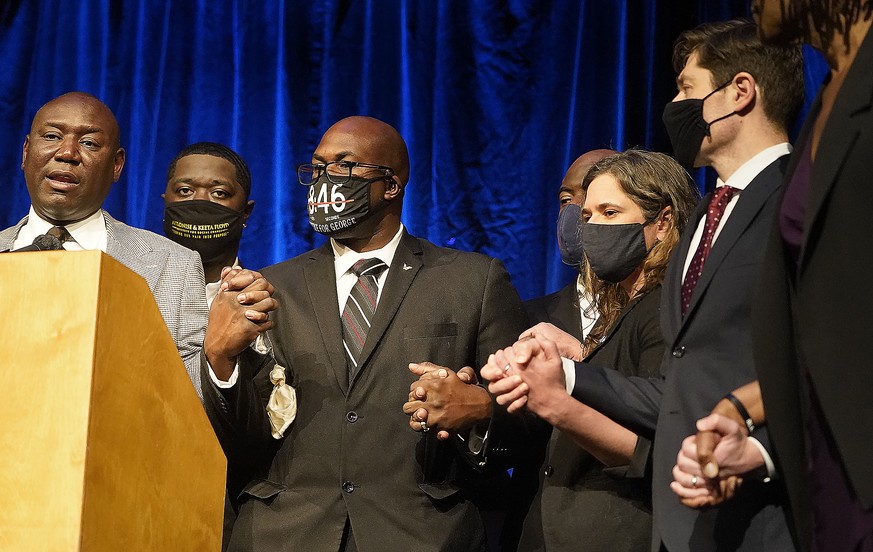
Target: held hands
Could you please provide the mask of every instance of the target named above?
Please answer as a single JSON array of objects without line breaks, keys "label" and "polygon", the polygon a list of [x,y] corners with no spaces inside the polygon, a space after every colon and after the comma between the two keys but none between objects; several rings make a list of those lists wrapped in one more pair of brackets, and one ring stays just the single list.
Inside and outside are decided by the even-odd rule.
[{"label": "held hands", "polygon": [[409,370],[420,379],[410,385],[409,401],[403,405],[404,414],[410,415],[410,427],[416,431],[428,431],[432,428],[437,430],[437,438],[441,440],[449,439],[450,433],[456,433],[467,429],[479,421],[487,420],[491,415],[491,399],[486,390],[478,386],[475,371],[470,367],[464,367],[456,373],[447,368],[427,362],[409,364]]},{"label": "held hands", "polygon": [[[506,405],[509,412],[514,412],[524,407],[554,425],[561,411],[559,406],[570,397],[565,388],[565,380],[558,345],[545,336],[543,332],[537,331],[531,336],[528,331],[513,345],[489,356],[488,362],[481,372],[482,376],[490,381],[489,389],[496,397],[497,404]],[[539,325],[545,327],[551,325]],[[558,332],[563,333],[553,327]]]},{"label": "held hands", "polygon": [[722,414],[714,413],[697,421],[698,434],[685,438],[677,458],[677,463],[673,469],[674,482],[671,483],[671,489],[679,496],[682,503],[690,508],[698,508],[718,505],[733,497],[742,482],[741,476],[764,466],[764,461],[758,448],[750,442],[744,425]]},{"label": "held hands", "polygon": [[573,336],[550,323],[541,322],[524,332],[519,336],[519,340],[529,337],[541,336],[555,343],[561,356],[578,362],[583,360],[585,356],[584,348],[581,342]]},{"label": "held hands", "polygon": [[210,308],[208,324],[203,346],[204,352],[215,374],[219,379],[227,380],[232,372],[238,355],[261,333],[273,326],[268,314],[277,308],[278,304],[272,297],[275,288],[259,273],[236,266],[223,268],[220,289]]}]

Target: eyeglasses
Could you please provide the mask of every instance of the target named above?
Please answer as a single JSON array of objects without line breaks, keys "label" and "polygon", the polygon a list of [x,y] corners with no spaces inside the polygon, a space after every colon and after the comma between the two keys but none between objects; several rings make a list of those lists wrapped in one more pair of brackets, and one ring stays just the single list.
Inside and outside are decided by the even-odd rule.
[{"label": "eyeglasses", "polygon": [[297,176],[300,184],[306,186],[310,186],[319,179],[322,175],[326,175],[330,182],[339,185],[347,183],[352,177],[353,169],[357,168],[366,169],[379,170],[385,172],[382,176],[376,179],[389,178],[395,174],[392,168],[380,165],[365,163],[345,161],[336,161],[323,164],[304,163],[297,166]]}]

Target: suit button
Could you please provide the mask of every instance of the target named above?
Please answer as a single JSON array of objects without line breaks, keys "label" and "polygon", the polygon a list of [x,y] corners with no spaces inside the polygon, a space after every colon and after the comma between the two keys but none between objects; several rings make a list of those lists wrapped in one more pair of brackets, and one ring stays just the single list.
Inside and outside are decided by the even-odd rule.
[{"label": "suit button", "polygon": [[685,348],[684,346],[680,346],[672,351],[672,356],[676,358],[681,358],[683,357],[685,352]]},{"label": "suit button", "polygon": [[355,486],[352,482],[348,481],[345,481],[342,485],[342,487],[343,491],[347,493],[351,493],[355,490]]},{"label": "suit button", "polygon": [[356,412],[352,411],[350,411],[346,414],[346,418],[349,423],[354,423],[358,420],[358,416]]},{"label": "suit button", "polygon": [[551,477],[554,471],[553,467],[551,465],[547,465],[545,469],[544,474],[547,477]]}]

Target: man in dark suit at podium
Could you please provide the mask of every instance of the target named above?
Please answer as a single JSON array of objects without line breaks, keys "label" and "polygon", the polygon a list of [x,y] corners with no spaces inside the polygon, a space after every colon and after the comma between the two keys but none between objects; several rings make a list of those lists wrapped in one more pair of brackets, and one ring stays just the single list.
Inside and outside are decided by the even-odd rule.
[{"label": "man in dark suit at podium", "polygon": [[71,92],[51,100],[38,110],[23,144],[22,167],[31,201],[30,213],[14,226],[0,232],[0,251],[14,250],[30,245],[37,237],[48,234],[57,237],[65,250],[101,250],[143,277],[148,284],[198,394],[202,395],[200,383],[200,357],[207,317],[203,271],[197,254],[153,233],[126,225],[114,219],[101,208],[112,184],[119,179],[125,162],[125,150],[119,146],[119,127],[111,110],[96,97],[80,92]]},{"label": "man in dark suit at podium", "polygon": [[[247,486],[229,550],[484,550],[483,522],[467,491],[469,479],[478,477],[465,463],[459,443],[436,439],[436,431],[412,432],[402,410],[415,377],[408,369],[408,363],[429,361],[457,370],[464,366],[481,366],[494,345],[511,343],[527,324],[520,300],[500,262],[487,256],[442,248],[410,235],[401,223],[402,200],[409,174],[406,144],[394,128],[376,119],[350,116],[327,129],[310,163],[299,167],[300,182],[309,186],[310,223],[332,239],[322,247],[263,270],[263,276],[275,286],[276,312],[269,315],[273,325],[269,332],[273,355],[260,358],[247,347],[266,318],[256,305],[240,307],[239,293],[220,292],[213,303],[204,351],[213,370],[203,375],[215,384],[206,388],[206,408],[226,448],[248,441],[262,447],[273,445],[261,477]],[[270,424],[267,406],[277,364],[285,368],[285,376],[298,392],[297,418],[287,428]],[[490,395],[480,386],[466,385],[461,389],[488,417],[492,408]],[[226,275],[223,285],[246,278],[246,272]]]}]

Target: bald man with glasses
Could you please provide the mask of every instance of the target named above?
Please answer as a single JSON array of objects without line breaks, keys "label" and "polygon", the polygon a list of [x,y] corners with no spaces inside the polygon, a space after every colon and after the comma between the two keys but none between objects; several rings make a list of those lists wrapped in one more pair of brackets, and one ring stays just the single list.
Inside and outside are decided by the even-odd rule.
[{"label": "bald man with glasses", "polygon": [[[256,273],[232,270],[224,276],[229,290],[214,301],[204,349],[211,368],[205,404],[228,454],[256,456],[262,472],[246,487],[229,550],[485,550],[484,526],[469,489],[480,475],[458,439],[437,439],[438,425],[414,433],[402,408],[417,377],[408,369],[409,363],[431,362],[445,367],[448,381],[464,366],[483,366],[488,352],[512,343],[527,323],[518,295],[500,261],[482,255],[442,248],[410,235],[401,222],[402,201],[410,170],[406,146],[398,131],[385,123],[368,117],[349,117],[326,131],[311,160],[298,168],[298,181],[308,187],[308,212],[312,228],[331,237],[324,246]],[[277,387],[277,364],[296,393],[298,411],[293,422],[271,422],[268,404]],[[492,408],[491,397],[482,386],[462,385],[459,391],[488,418]],[[273,350],[259,355],[248,346],[259,333],[266,333]],[[241,305],[238,290],[249,284],[247,299],[254,304]],[[476,457],[487,464],[487,449]]]}]

